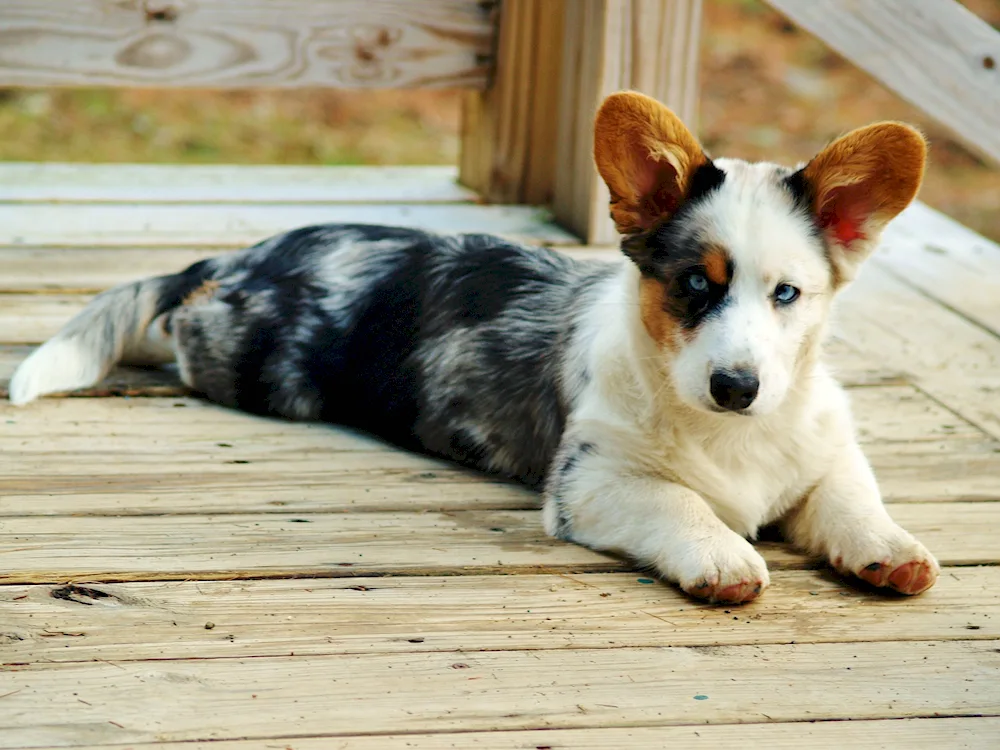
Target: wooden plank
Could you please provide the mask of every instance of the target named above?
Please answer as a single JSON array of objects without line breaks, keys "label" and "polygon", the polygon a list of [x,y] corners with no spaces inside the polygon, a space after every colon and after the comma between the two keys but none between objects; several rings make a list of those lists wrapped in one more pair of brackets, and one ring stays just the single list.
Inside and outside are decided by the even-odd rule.
[{"label": "wooden plank", "polygon": [[3,748],[49,744],[267,738],[287,734],[291,719],[297,735],[466,731],[715,724],[740,722],[894,718],[996,714],[1000,709],[1000,641],[951,641],[935,642],[812,644],[694,648],[419,653],[69,664],[13,668],[5,677]]},{"label": "wooden plank", "polygon": [[[442,461],[393,449],[377,440],[331,425],[287,422],[252,416],[190,398],[138,399],[45,399],[26,408],[0,407],[0,450],[8,458],[0,475],[0,515],[119,514],[383,511],[481,509],[525,509],[537,507],[537,494]],[[862,437],[887,502],[984,501],[1000,499],[1000,445],[908,386],[884,386],[854,390],[855,409]]]},{"label": "wooden plank", "polygon": [[618,237],[609,217],[609,196],[593,165],[593,118],[600,101],[612,92],[624,89],[637,89],[667,104],[693,129],[696,123],[698,53],[702,0],[576,0],[566,5],[562,69],[572,73],[562,77],[558,117],[556,173],[553,210],[558,221],[590,243],[611,243]]},{"label": "wooden plank", "polygon": [[751,605],[727,609],[694,602],[672,587],[650,584],[634,573],[516,576],[403,577],[308,580],[102,584],[90,586],[42,585],[0,587],[0,604],[5,614],[0,636],[0,663],[35,664],[99,661],[121,662],[154,659],[201,659],[415,652],[574,649],[609,649],[668,646],[712,647],[720,645],[992,639],[1000,638],[1000,567],[946,568],[936,587],[920,597],[886,597],[810,571],[775,571],[769,592]]},{"label": "wooden plank", "polygon": [[[265,514],[80,517],[52,516],[43,523],[30,516],[0,518],[0,583],[60,583],[68,581],[233,580],[244,578],[333,577],[364,575],[436,575],[533,572],[602,572],[628,570],[629,564],[544,536],[538,511],[458,511],[449,513]],[[994,531],[1000,523],[1000,503],[955,503],[947,505],[899,503],[890,508],[895,519],[920,538],[944,565],[976,565],[1000,562],[1000,540]],[[773,568],[800,568],[816,564],[783,544],[760,543],[761,552]]]},{"label": "wooden plank", "polygon": [[[954,312],[929,302],[924,294],[875,265],[868,265],[854,284],[846,290],[838,307],[837,328],[839,334],[870,359],[882,362],[885,367],[902,371],[908,379],[935,399],[996,438],[1000,437],[1000,341],[995,335]],[[981,284],[993,283],[984,279]]]},{"label": "wooden plank", "polygon": [[1000,296],[996,281],[1000,276],[1000,246],[923,204],[914,204],[896,221],[892,223],[874,261],[883,270],[930,298],[945,304],[954,311],[995,335],[1000,336]]},{"label": "wooden plank", "polygon": [[[256,740],[239,740],[186,743],[182,746],[169,743],[129,744],[130,750],[270,750],[285,746],[299,750],[403,750],[454,750],[457,746],[474,750],[523,750],[527,748],[572,748],[576,750],[660,750],[668,746],[673,749],[734,747],[776,750],[841,750],[846,747],[875,748],[898,748],[908,750],[939,750],[944,747],[960,747],[966,750],[994,750],[1000,735],[1000,719],[993,717],[961,717],[882,720],[807,722],[583,729],[423,734],[369,737],[349,736],[302,738],[297,735]],[[78,750],[96,750],[107,745],[89,745]]]},{"label": "wooden plank", "polygon": [[[0,294],[35,293],[49,293],[53,292],[95,294],[105,289],[145,277],[178,272],[195,262],[224,253],[227,249],[182,247],[160,248],[88,248],[0,247],[0,268],[4,269],[0,282]],[[17,300],[27,301],[23,296]]]},{"label": "wooden plank", "polygon": [[478,195],[457,183],[457,168],[450,166],[290,166],[131,164],[94,164],[7,162],[0,164],[0,201],[19,203],[48,202],[79,203],[262,203],[266,204],[341,203],[464,203],[477,201]]},{"label": "wooden plank", "polygon": [[337,204],[236,205],[160,204],[8,204],[0,204],[0,245],[67,246],[215,246],[240,247],[255,243],[277,233],[308,225],[328,223],[361,223],[406,226],[442,233],[465,232],[489,233],[541,244],[575,244],[576,238],[551,223],[546,210],[525,206],[366,204],[349,205]]},{"label": "wooden plank", "polygon": [[502,5],[495,72],[491,86],[483,92],[469,92],[464,99],[460,164],[461,180],[492,202],[546,204],[551,203],[556,172],[562,167],[555,161],[558,117],[557,104],[561,77],[563,36],[566,32],[565,0],[505,0]]},{"label": "wooden plank", "polygon": [[821,39],[849,60],[949,128],[966,144],[980,153],[1000,162],[1000,87],[998,83],[997,62],[1000,58],[1000,34],[983,20],[954,0],[843,0],[768,0],[769,4]]},{"label": "wooden plank", "polygon": [[[177,247],[163,246],[141,247],[119,246],[46,247],[33,245],[23,246],[0,246],[0,268],[4,269],[0,281],[0,294],[32,292],[50,293],[55,291],[74,293],[93,293],[146,276],[175,273],[199,260],[232,251],[233,247]],[[577,247],[567,247],[567,253],[581,259],[589,260],[620,261],[621,255],[617,252],[597,252]]]},{"label": "wooden plank", "polygon": [[347,88],[482,87],[488,78],[494,29],[489,15],[478,0],[323,0],[204,0],[106,3],[101,0],[50,0],[42,5],[31,0],[6,0],[0,10],[0,86],[115,86],[228,88],[317,86]]}]

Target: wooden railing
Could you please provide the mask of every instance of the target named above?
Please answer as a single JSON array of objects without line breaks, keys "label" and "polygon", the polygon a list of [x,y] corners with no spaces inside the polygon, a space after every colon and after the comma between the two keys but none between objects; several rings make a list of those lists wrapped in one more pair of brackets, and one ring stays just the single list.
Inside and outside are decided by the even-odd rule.
[{"label": "wooden railing", "polygon": [[904,98],[946,126],[971,149],[1000,163],[1000,33],[954,0],[766,0],[769,4]]},{"label": "wooden railing", "polygon": [[[698,44],[703,0],[118,0],[1,0],[0,5],[0,85],[252,87],[259,86],[397,87],[429,86],[466,88],[459,178],[491,202],[550,205],[557,220],[589,243],[612,242],[616,235],[607,214],[608,196],[591,163],[591,117],[602,97],[616,89],[635,88],[661,99],[692,125],[697,115]],[[775,8],[947,126],[977,152],[1000,161],[1000,34],[953,0],[765,0]]]}]

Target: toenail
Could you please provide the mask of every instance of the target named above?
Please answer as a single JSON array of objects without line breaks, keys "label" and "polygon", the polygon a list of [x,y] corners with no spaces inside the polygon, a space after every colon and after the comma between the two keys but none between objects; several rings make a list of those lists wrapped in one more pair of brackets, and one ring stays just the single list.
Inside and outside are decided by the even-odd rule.
[{"label": "toenail", "polygon": [[876,562],[866,566],[865,570],[872,571],[878,571],[882,567],[881,563]]}]

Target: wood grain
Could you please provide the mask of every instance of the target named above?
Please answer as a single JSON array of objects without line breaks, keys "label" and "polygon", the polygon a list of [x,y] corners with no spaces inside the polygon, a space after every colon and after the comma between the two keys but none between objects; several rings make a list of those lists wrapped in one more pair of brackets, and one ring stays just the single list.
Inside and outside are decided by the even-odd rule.
[{"label": "wood grain", "polygon": [[1000,338],[1000,290],[997,285],[1000,278],[1000,245],[966,228],[957,222],[923,204],[911,205],[897,222],[891,224],[873,262],[881,269],[930,298],[936,300],[985,330]]},{"label": "wood grain", "polygon": [[1000,33],[955,0],[921,0],[915,3],[909,0],[768,0],[769,4],[821,39],[853,63],[951,129],[967,146],[1000,162],[1000,53]]},{"label": "wood grain", "polygon": [[994,639],[1000,637],[1000,598],[986,593],[1000,591],[1000,567],[947,568],[936,587],[920,597],[888,597],[812,571],[774,571],[769,592],[751,605],[729,609],[694,602],[676,590],[632,573],[516,576],[405,577],[217,582],[123,583],[118,584],[9,586],[0,587],[0,609],[5,611],[0,640],[0,663],[37,664],[96,661],[124,662],[152,659],[204,659],[307,655],[563,649],[614,649],[639,647],[892,641]]},{"label": "wood grain", "polygon": [[413,87],[482,88],[488,79],[494,30],[489,14],[477,0],[172,0],[105,2],[100,0],[5,0],[0,10],[0,86],[156,86],[213,88],[282,87],[396,88]]},{"label": "wood grain", "polygon": [[477,194],[457,184],[457,168],[448,166],[336,166],[92,164],[8,162],[0,164],[0,201],[18,203],[48,202],[71,203],[245,203],[283,204],[324,203],[468,203],[477,200]]},{"label": "wood grain", "polygon": [[[729,747],[768,750],[841,750],[846,747],[871,748],[875,747],[904,748],[908,750],[938,750],[951,745],[966,750],[994,750],[1000,731],[1000,719],[993,717],[963,717],[959,718],[939,718],[779,723],[742,723],[730,725],[706,725],[523,731],[442,733],[368,737],[343,735],[312,738],[289,736],[258,740],[240,740],[185,743],[128,744],[131,750],[272,750],[276,747],[292,747],[296,750],[392,750],[453,750],[458,747],[474,750],[523,750],[527,748],[572,748],[576,750],[661,750],[666,746],[678,750]],[[108,746],[87,745],[79,750],[97,750]]]},{"label": "wood grain", "polygon": [[[996,438],[1000,437],[1000,339],[994,334],[953,311],[931,302],[925,294],[874,264],[870,264],[855,283],[844,292],[838,308],[837,332],[868,359],[882,362],[885,367],[902,372],[906,378],[933,398]],[[980,279],[979,284],[986,286],[994,282],[989,279]]]},{"label": "wood grain", "polygon": [[[242,578],[335,577],[366,575],[435,575],[550,572],[603,572],[628,570],[629,564],[545,536],[538,511],[459,511],[446,513],[286,514],[92,517],[51,517],[40,523],[37,517],[0,517],[0,548],[4,549],[0,583],[61,583],[69,581],[237,580]],[[1000,503],[954,503],[945,506],[931,503],[897,503],[889,509],[896,520],[922,540],[944,565],[979,565],[1000,561],[1000,540],[994,532],[1000,522]],[[817,564],[782,544],[760,543],[760,551],[773,569],[809,567]]]},{"label": "wood grain", "polygon": [[[0,450],[7,459],[0,473],[0,516],[83,514],[108,515],[398,511],[439,511],[469,509],[521,510],[538,507],[536,494],[447,462],[394,449],[373,438],[331,425],[287,422],[248,415],[190,398],[132,398],[128,399],[45,399],[26,408],[0,406]],[[888,502],[1000,501],[1000,445],[908,385],[859,388],[852,392],[860,435]]]},{"label": "wood grain", "polygon": [[203,204],[20,204],[0,203],[0,245],[66,246],[199,246],[240,247],[253,244],[274,234],[309,225],[328,223],[361,223],[403,226],[444,233],[465,232],[489,233],[540,244],[576,244],[576,238],[551,223],[547,211],[527,206],[368,204],[207,205]]},{"label": "wood grain", "polygon": [[644,649],[453,652],[71,664],[15,668],[5,674],[3,749],[48,744],[190,740],[232,737],[271,738],[287,733],[292,720],[296,735],[465,731],[714,724],[754,721],[797,721],[839,718],[865,719],[994,714],[1000,706],[1000,654],[998,641],[916,642],[653,648]]},{"label": "wood grain", "polygon": [[593,165],[593,118],[600,101],[609,94],[622,89],[637,89],[669,105],[693,130],[697,113],[697,76],[702,0],[576,0],[567,4],[562,68],[569,73],[562,78],[558,102],[557,162],[560,166],[555,178],[553,210],[557,220],[590,243],[611,243],[618,237],[608,215],[609,196]]},{"label": "wood grain", "polygon": [[573,32],[566,26],[566,0],[505,0],[501,11],[496,65],[491,86],[485,91],[467,93],[463,101],[462,135],[460,164],[461,180],[492,202],[509,203],[548,204],[552,201],[555,175],[563,166],[556,161],[559,86],[562,74],[563,35]]}]

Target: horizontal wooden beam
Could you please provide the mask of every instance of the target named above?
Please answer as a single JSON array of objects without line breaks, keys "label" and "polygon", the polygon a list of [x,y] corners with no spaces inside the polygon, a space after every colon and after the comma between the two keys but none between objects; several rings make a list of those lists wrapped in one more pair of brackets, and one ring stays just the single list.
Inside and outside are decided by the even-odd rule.
[{"label": "horizontal wooden beam", "polygon": [[490,73],[494,30],[489,3],[472,0],[130,0],[115,3],[102,0],[5,0],[0,6],[0,86],[149,86],[214,88],[319,86],[344,88],[411,87],[483,88]]},{"label": "horizontal wooden beam", "polygon": [[137,164],[104,164],[9,162],[0,164],[0,203],[223,203],[227,204],[388,203],[477,203],[476,193],[457,184],[457,169],[452,166],[360,166]]},{"label": "horizontal wooden beam", "polygon": [[260,204],[152,203],[69,204],[43,203],[18,204],[0,203],[0,245],[86,246],[90,245],[163,247],[198,246],[246,246],[292,228],[324,223],[361,223],[406,226],[441,233],[482,232],[538,244],[574,244],[576,238],[553,224],[546,210],[529,206],[488,206],[469,204],[436,204],[382,203],[355,204],[317,203]]},{"label": "horizontal wooden beam", "polygon": [[839,53],[953,131],[964,143],[977,152],[1000,163],[1000,33],[954,0],[768,0],[769,4],[800,26],[817,36]]}]

